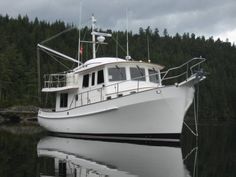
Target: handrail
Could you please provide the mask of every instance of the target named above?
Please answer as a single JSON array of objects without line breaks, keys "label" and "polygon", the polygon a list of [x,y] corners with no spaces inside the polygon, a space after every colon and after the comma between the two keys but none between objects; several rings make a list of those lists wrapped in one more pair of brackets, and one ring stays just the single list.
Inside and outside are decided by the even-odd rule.
[{"label": "handrail", "polygon": [[68,75],[65,73],[60,73],[56,74],[45,74],[44,77],[44,88],[52,88],[56,87],[56,88],[60,87],[64,87],[68,85],[75,84],[77,84],[77,80],[75,80],[75,76],[74,74]]},{"label": "handrail", "polygon": [[[114,87],[115,89],[116,90],[112,93],[106,94],[108,95],[112,95],[116,94],[117,96],[121,93],[127,92],[130,91],[136,91],[138,92],[144,88],[148,88],[146,87],[140,87],[140,81],[146,82],[142,80],[144,78],[157,75],[159,76],[159,72],[156,73],[139,77],[134,78],[129,80],[122,81],[115,83],[100,87],[101,88],[96,88],[82,92],[81,91],[78,95],[78,97],[80,97],[81,106],[84,105],[86,105],[82,97],[84,95],[86,95],[87,100],[87,104],[91,103],[91,101],[88,95],[94,91],[100,91],[100,102],[101,101],[105,100],[103,98],[103,90],[110,87]],[[137,88],[125,90],[122,90],[122,91],[119,89],[121,84],[128,82],[128,81],[132,81],[137,82]],[[158,81],[157,86],[161,85],[160,81],[159,83]],[[99,102],[99,101],[95,101],[95,102]],[[158,78],[159,80],[159,77]]]},{"label": "handrail", "polygon": [[[122,81],[115,83],[110,84],[102,87],[100,88],[95,88],[87,91],[81,92],[78,94],[83,94],[89,92],[90,92],[101,89],[104,88],[102,89],[117,85],[130,81],[135,81],[133,82],[138,81],[140,81],[138,82],[143,81],[140,79],[152,76],[159,75],[159,73],[155,73],[155,74],[146,75],[144,76],[138,77],[128,80]],[[144,80],[143,82],[145,82]]]},{"label": "handrail", "polygon": [[44,76],[66,76],[66,73],[53,73],[51,74],[44,74]]},{"label": "handrail", "polygon": [[[187,70],[184,72],[178,75],[167,77],[166,77],[167,75],[170,71],[179,69],[185,66],[191,62],[196,60],[200,60],[200,61],[189,68],[191,72],[192,75],[193,73],[192,69],[197,66],[204,62],[207,59],[203,58],[192,58],[192,59],[179,66],[171,68],[164,72],[161,72],[160,74],[165,73],[165,74],[161,79],[160,83],[156,83],[161,85],[161,81],[166,80],[177,78],[181,76],[182,76],[187,73]],[[116,86],[117,90],[117,93],[119,93],[119,89],[118,89],[120,84],[130,81],[137,81],[137,85],[138,85],[136,89],[138,90],[140,80],[141,82],[143,78],[147,78],[147,77],[159,75],[159,73],[159,72],[156,73],[142,76],[127,80],[122,81],[115,83],[104,86],[100,88],[97,88],[86,91],[79,93],[79,95],[82,94],[89,92],[91,92],[97,90],[104,89],[109,87]]]},{"label": "handrail", "polygon": [[[74,95],[69,107],[69,110],[71,108],[72,104],[75,100],[76,95]],[[75,103],[76,103],[76,102],[75,101]]]},{"label": "handrail", "polygon": [[44,81],[44,88],[52,88],[57,87],[55,88],[66,86],[66,81]]},{"label": "handrail", "polygon": [[[171,71],[175,71],[182,68],[186,66],[187,67],[185,72],[181,73],[180,75],[186,74],[186,80],[188,77],[188,71],[190,71],[192,76],[193,72],[193,68],[197,67],[195,66],[200,66],[201,63],[205,62],[206,59],[201,57],[197,58],[199,57],[195,57],[184,63],[179,66],[168,69],[167,71],[162,72],[160,73],[165,75],[161,78],[162,82],[163,80],[167,80],[171,78],[167,77],[166,77]],[[190,67],[189,66],[190,63],[194,61],[198,61],[196,60],[200,60],[200,61],[194,64]],[[171,76],[172,78],[176,78],[180,76],[177,75],[175,76]]]},{"label": "handrail", "polygon": [[45,74],[44,77],[44,88],[58,87],[62,87],[66,85],[66,74]]},{"label": "handrail", "polygon": [[191,71],[193,75],[193,70],[191,70],[197,66],[201,66],[199,65],[207,60],[204,58],[199,58],[202,59],[201,61],[190,67],[190,71]]},{"label": "handrail", "polygon": [[[168,77],[164,79],[164,80],[168,80],[178,78],[186,74],[188,72],[184,72],[178,75]],[[161,80],[163,81],[163,79]]]},{"label": "handrail", "polygon": [[[207,59],[203,58],[192,58],[192,59],[179,66],[171,68],[166,71],[160,73],[160,74],[165,73],[165,74],[161,79],[161,81],[166,80],[177,78],[181,76],[182,76],[187,73],[187,70],[184,72],[178,75],[172,76],[166,78],[166,76],[170,71],[179,69],[186,65],[195,60],[202,60],[200,61],[189,68],[191,72],[192,75],[193,73],[192,69],[197,66],[204,62]],[[89,90],[89,92],[103,88],[103,89],[106,88],[113,86],[117,86],[123,83],[130,81],[138,81],[138,84],[136,85],[139,85],[139,82],[142,81],[142,78],[147,78],[147,77],[159,75],[159,71],[158,73],[150,74],[151,75],[146,75],[139,77],[134,78],[132,79],[126,80],[111,84],[104,86],[100,88],[96,88],[91,90]],[[86,91],[79,93],[82,94],[87,93],[88,91]],[[162,82],[158,83],[158,84],[162,84],[160,83]]]},{"label": "handrail", "polygon": [[[186,75],[185,79],[187,80],[189,77],[189,73],[190,71],[191,76],[196,73],[194,70],[195,67],[200,67],[201,63],[205,62],[205,60],[207,59],[199,57],[201,58],[193,58],[186,62],[176,67],[170,68],[167,71],[154,73],[155,74],[146,75],[134,78],[127,80],[118,81],[118,82],[107,85],[102,85],[102,83],[100,88],[96,88],[75,94],[72,99],[70,104],[69,107],[71,109],[73,103],[75,102],[75,108],[76,106],[75,96],[78,95],[78,98],[80,102],[79,106],[87,105],[88,104],[103,101],[108,98],[104,98],[104,93],[106,93],[102,90],[109,88],[114,87],[114,92],[106,94],[106,96],[110,95],[111,96],[116,94],[116,98],[117,97],[126,93],[130,95],[132,91],[138,92],[142,90],[148,88],[144,85],[140,84],[140,82],[146,82],[142,80],[145,78],[153,76],[158,76],[156,86],[154,86],[149,89],[162,86],[162,81],[166,81],[168,80],[180,78]],[[130,82],[131,81],[137,82],[137,86],[131,89],[129,88],[125,90],[126,89],[120,89],[121,87],[120,85],[124,83]],[[64,80],[65,81],[45,81],[45,85],[48,82],[52,83],[65,82],[66,85],[66,76]],[[99,91],[100,97],[99,96],[95,97],[95,101],[94,98],[90,96],[95,94],[91,93],[95,91],[95,92]],[[173,71],[178,71],[179,69],[182,73],[178,74],[171,75],[169,74]],[[67,74],[59,74],[56,76],[60,75],[64,76]],[[183,73],[182,71],[183,67],[184,69]],[[198,72],[199,70],[201,68],[198,68]],[[161,77],[162,73],[164,75]]]}]

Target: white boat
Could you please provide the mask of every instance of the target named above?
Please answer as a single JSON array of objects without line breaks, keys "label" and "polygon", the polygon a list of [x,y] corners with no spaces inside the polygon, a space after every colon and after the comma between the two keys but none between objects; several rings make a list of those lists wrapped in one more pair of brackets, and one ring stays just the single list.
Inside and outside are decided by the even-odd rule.
[{"label": "white boat", "polygon": [[[37,146],[37,153],[39,158],[41,158],[42,166],[40,170],[41,177],[45,177],[49,175],[56,176],[100,177],[104,177],[108,176],[113,177],[150,177],[157,176],[168,177],[172,176],[179,177],[190,177],[191,172],[186,169],[184,162],[188,157],[193,155],[194,152],[189,153],[183,160],[181,149],[180,147],[170,146],[146,145],[127,143],[112,142],[94,141],[69,138],[49,137],[41,139]],[[50,169],[54,169],[54,171],[46,171],[43,167]],[[47,164],[46,158],[52,162]],[[46,157],[44,162],[42,159]]]},{"label": "white boat", "polygon": [[[92,34],[93,54],[93,58],[82,64],[77,60],[39,44],[38,48],[58,56],[78,63],[78,66],[71,71],[63,73],[46,75],[42,92],[51,92],[56,94],[56,104],[55,109],[40,109],[38,113],[38,123],[49,131],[63,134],[105,137],[109,136],[116,137],[141,137],[168,138],[178,138],[181,133],[185,114],[193,101],[194,95],[194,85],[206,78],[205,77],[199,65],[206,60],[203,58],[194,58],[177,67],[161,72],[164,67],[160,65],[151,63],[131,60],[129,55],[125,59],[108,57],[96,58],[96,53],[95,48],[97,44],[104,43],[104,38],[112,35],[95,31],[95,20],[93,16]],[[96,41],[95,36],[98,36]]]}]

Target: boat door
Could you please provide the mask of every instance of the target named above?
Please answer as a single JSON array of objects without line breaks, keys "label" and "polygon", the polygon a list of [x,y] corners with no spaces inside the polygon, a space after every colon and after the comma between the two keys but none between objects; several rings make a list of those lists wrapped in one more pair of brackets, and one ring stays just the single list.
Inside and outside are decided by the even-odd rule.
[{"label": "boat door", "polygon": [[98,102],[103,100],[104,96],[104,70],[102,69],[100,70],[91,72],[83,75],[82,82],[81,92],[79,97],[80,101],[80,105],[84,105],[93,103]]}]

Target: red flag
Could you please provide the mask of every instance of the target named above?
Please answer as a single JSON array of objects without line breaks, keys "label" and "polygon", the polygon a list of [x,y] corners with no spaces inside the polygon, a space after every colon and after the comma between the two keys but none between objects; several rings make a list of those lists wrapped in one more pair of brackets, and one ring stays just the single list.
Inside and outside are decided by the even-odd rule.
[{"label": "red flag", "polygon": [[81,56],[83,53],[83,47],[81,47],[79,52]]}]

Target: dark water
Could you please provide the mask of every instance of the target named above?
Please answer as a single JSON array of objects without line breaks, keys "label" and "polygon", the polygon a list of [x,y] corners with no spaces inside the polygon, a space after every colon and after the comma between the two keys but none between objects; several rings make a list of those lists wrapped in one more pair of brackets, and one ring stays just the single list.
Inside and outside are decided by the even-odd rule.
[{"label": "dark water", "polygon": [[0,177],[36,177],[43,176],[90,177],[132,177],[136,176],[147,177],[193,177],[197,176],[202,177],[236,177],[236,124],[225,123],[220,125],[200,125],[198,141],[188,130],[184,129],[180,147],[175,143],[156,143],[144,142],[144,144],[137,144],[129,143],[96,141],[55,137],[51,137],[36,127],[9,127],[1,128],[0,133]]}]

